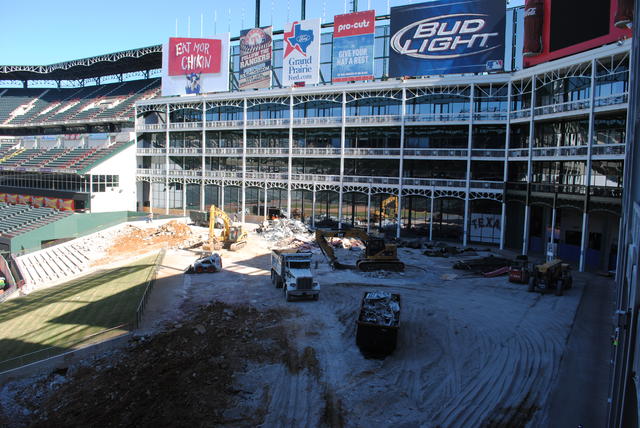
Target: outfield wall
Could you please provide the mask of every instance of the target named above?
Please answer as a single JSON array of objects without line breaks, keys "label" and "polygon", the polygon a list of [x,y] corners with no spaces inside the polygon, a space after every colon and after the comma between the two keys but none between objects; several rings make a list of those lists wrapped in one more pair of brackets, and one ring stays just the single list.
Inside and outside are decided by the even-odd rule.
[{"label": "outfield wall", "polygon": [[126,211],[119,211],[117,212],[108,212],[87,214],[85,213],[75,213],[69,216],[29,232],[18,235],[10,240],[10,251],[14,253],[29,252],[38,250],[42,248],[41,243],[47,241],[65,239],[71,239],[90,234],[120,223],[128,221],[130,212]]}]

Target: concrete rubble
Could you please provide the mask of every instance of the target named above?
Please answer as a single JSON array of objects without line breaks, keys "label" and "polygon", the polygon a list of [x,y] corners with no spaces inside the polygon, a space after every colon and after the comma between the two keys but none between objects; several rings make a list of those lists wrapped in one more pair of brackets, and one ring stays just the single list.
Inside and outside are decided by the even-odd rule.
[{"label": "concrete rubble", "polygon": [[366,292],[363,302],[360,321],[378,325],[391,326],[397,325],[399,321],[400,304],[396,295],[384,291]]},{"label": "concrete rubble", "polygon": [[309,230],[305,224],[298,220],[286,219],[275,219],[277,220],[265,221],[256,231],[263,239],[270,243],[272,247],[280,247],[285,246],[290,247],[294,247],[302,249],[310,249],[313,245],[315,237]]}]

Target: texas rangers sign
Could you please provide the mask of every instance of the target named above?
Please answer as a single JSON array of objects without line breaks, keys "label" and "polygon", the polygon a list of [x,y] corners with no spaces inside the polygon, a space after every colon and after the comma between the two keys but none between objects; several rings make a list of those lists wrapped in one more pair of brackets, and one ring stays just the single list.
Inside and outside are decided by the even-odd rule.
[{"label": "texas rangers sign", "polygon": [[447,0],[430,2],[391,8],[390,68],[389,73],[391,77],[495,71],[503,69],[505,47],[504,38],[506,9],[504,0],[465,0],[454,2]]},{"label": "texas rangers sign", "polygon": [[283,51],[282,86],[291,86],[295,84],[315,84],[319,82],[320,57],[320,19],[310,19],[312,20],[297,21],[285,25],[283,44],[285,45]]}]

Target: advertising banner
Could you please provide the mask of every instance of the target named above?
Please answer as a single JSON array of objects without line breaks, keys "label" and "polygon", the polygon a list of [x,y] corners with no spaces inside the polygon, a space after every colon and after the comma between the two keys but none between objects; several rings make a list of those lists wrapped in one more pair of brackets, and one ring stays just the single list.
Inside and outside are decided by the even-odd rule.
[{"label": "advertising banner", "polygon": [[256,28],[248,30],[242,30],[240,34],[239,53],[239,71],[238,84],[240,89],[263,88],[269,88],[271,84],[272,44],[272,26],[262,28]]},{"label": "advertising banner", "polygon": [[18,195],[18,203],[21,204],[30,204],[31,202],[31,196],[29,195]]},{"label": "advertising banner", "polygon": [[320,19],[304,20],[286,24],[284,28],[284,42],[282,76],[282,86],[292,86],[295,84],[315,84],[319,83],[320,60]]},{"label": "advertising banner", "polygon": [[500,243],[501,227],[501,216],[498,214],[491,214],[471,213],[470,230],[470,237],[472,241],[491,243]]},{"label": "advertising banner", "polygon": [[5,202],[7,201],[7,197],[6,193],[0,193],[0,202]]},{"label": "advertising banner", "polygon": [[74,209],[74,200],[70,199],[59,199],[58,202],[58,209],[64,211],[73,211]]},{"label": "advertising banner", "polygon": [[12,204],[16,204],[17,202],[17,195],[15,194],[7,194],[7,202]]},{"label": "advertising banner", "polygon": [[58,207],[58,198],[54,198],[44,197],[44,203],[45,207],[57,209]]},{"label": "advertising banner", "polygon": [[374,66],[374,43],[375,21],[375,10],[359,12],[334,16],[333,50],[332,55],[332,82],[338,82],[362,80],[373,80]]},{"label": "advertising banner", "polygon": [[230,33],[225,33],[209,39],[199,38],[170,38],[168,43],[163,45],[162,88],[162,96],[181,95],[188,95],[212,92],[229,91],[229,57]]},{"label": "advertising banner", "polygon": [[37,208],[44,206],[44,197],[40,196],[33,196],[32,199],[32,205]]},{"label": "advertising banner", "polygon": [[471,73],[502,70],[504,66],[505,38],[505,18],[506,10],[504,0],[465,0],[454,2],[441,0],[432,2],[396,7],[391,7],[391,19],[390,60],[389,73],[391,77],[436,75],[458,73]]}]

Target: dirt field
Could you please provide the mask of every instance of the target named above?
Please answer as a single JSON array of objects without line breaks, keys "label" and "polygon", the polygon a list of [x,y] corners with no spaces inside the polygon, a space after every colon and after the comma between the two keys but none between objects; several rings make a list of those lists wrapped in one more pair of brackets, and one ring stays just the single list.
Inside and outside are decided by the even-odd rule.
[{"label": "dirt field", "polygon": [[[547,402],[582,291],[582,282],[576,274],[573,288],[562,297],[527,292],[524,285],[510,284],[505,277],[489,279],[465,276],[451,269],[454,259],[426,258],[420,250],[400,249],[400,256],[408,266],[405,273],[367,273],[331,270],[321,253],[316,251],[313,270],[322,287],[320,301],[285,302],[281,291],[270,284],[268,243],[253,235],[251,244],[235,254],[222,250],[223,273],[183,276],[182,271],[196,256],[192,251],[172,250],[167,253],[140,332],[151,336],[127,350],[87,368],[73,368],[63,376],[53,374],[3,388],[0,396],[6,404],[1,421],[18,426],[36,420],[35,426],[147,426],[170,420],[174,426],[236,426],[357,427],[380,426],[411,427],[512,427],[537,426]],[[355,344],[355,321],[363,291],[386,290],[402,295],[401,323],[397,351],[383,360],[365,359]],[[98,405],[104,417],[88,418]]]}]

